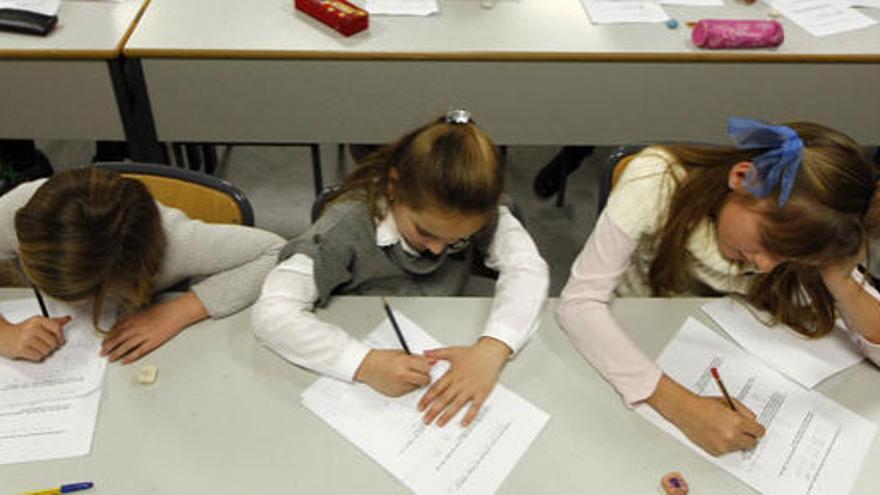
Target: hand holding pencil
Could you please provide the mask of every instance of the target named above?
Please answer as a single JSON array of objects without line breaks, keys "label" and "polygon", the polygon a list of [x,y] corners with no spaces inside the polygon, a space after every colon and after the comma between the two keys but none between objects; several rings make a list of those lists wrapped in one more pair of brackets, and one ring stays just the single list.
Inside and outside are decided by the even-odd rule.
[{"label": "hand holding pencil", "polygon": [[393,397],[400,396],[429,384],[431,380],[430,371],[436,360],[417,354],[412,354],[404,335],[397,322],[393,311],[383,297],[383,305],[396,334],[401,350],[377,349],[370,350],[355,373],[355,380],[365,383],[378,392]]},{"label": "hand holding pencil", "polygon": [[647,402],[677,427],[692,441],[710,454],[717,456],[733,451],[753,449],[765,432],[763,426],[757,422],[755,414],[735,398],[731,397],[729,401],[724,397],[706,397],[695,394],[663,374],[654,393]]}]

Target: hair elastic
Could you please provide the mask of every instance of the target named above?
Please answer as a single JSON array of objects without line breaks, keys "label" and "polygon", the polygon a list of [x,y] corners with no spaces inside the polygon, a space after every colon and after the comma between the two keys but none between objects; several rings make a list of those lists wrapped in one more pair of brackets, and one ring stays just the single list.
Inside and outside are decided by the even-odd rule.
[{"label": "hair elastic", "polygon": [[753,195],[760,198],[767,196],[778,186],[780,190],[778,201],[780,207],[784,205],[790,196],[797,172],[802,162],[804,145],[802,140],[794,130],[787,126],[777,126],[746,118],[730,117],[728,121],[728,134],[738,149],[769,149],[751,160],[753,167],[747,175],[743,187]]},{"label": "hair elastic", "polygon": [[461,109],[455,109],[447,112],[445,116],[445,122],[452,124],[467,124],[471,123],[471,114],[467,110]]}]

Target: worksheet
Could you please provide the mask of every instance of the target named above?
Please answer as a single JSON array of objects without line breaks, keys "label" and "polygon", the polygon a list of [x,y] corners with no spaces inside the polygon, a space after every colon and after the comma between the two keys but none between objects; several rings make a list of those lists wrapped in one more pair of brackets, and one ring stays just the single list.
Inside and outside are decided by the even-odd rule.
[{"label": "worksheet", "polygon": [[647,419],[703,456],[760,492],[778,495],[835,494],[848,493],[860,471],[876,432],[876,425],[815,391],[806,389],[770,368],[696,320],[690,318],[656,360],[665,373],[690,390],[702,396],[720,396],[721,392],[710,373],[711,368],[717,368],[730,395],[743,403],[756,414],[766,433],[754,450],[736,452],[716,457],[710,456],[686,438],[684,434],[648,406],[641,406],[636,410]]},{"label": "worksheet", "polygon": [[852,8],[842,0],[767,0],[770,5],[799,26],[811,34],[818,37],[830,35],[860,29],[874,25],[877,21]]},{"label": "worksheet", "polygon": [[96,390],[86,395],[64,400],[8,406],[0,405],[0,465],[87,455],[90,451],[102,391]]},{"label": "worksheet", "polygon": [[[363,384],[352,384],[324,377],[302,393],[303,404],[415,492],[421,494],[485,494],[495,492],[543,428],[549,418],[547,414],[498,383],[476,419],[467,429],[460,426],[466,407],[444,427],[423,424],[422,417],[416,406],[426,388],[421,389],[399,398],[385,397]],[[396,317],[410,349],[415,353],[442,346],[411,321],[398,312]],[[366,340],[375,348],[401,348],[391,325],[387,319]],[[448,363],[440,362],[431,371],[435,380],[448,369]]]},{"label": "worksheet", "polygon": [[[47,298],[46,302],[50,315],[61,316],[70,315],[74,318],[66,325],[64,331],[66,343],[41,363],[0,358],[0,405],[6,406],[18,403],[62,399],[84,395],[98,389],[103,379],[107,361],[99,355],[103,336],[98,334],[92,323],[90,304],[77,306],[67,305]],[[35,298],[0,302],[0,313],[10,322],[17,323],[41,313],[37,300]],[[101,321],[102,328],[109,329],[115,321],[115,307],[109,304]]]},{"label": "worksheet", "polygon": [[439,9],[436,0],[367,0],[364,9],[368,11],[370,15],[415,16],[427,16],[437,13]]},{"label": "worksheet", "polygon": [[808,388],[812,388],[823,380],[860,362],[864,359],[843,329],[835,328],[830,334],[818,339],[807,339],[785,325],[767,326],[763,321],[769,321],[769,315],[738,301],[733,298],[722,298],[703,305],[702,310],[714,320],[727,334],[747,351],[772,367]]},{"label": "worksheet", "polygon": [[60,6],[60,0],[0,0],[0,9],[12,9],[28,11],[49,16],[56,15]]},{"label": "worksheet", "polygon": [[588,0],[581,0],[593,24],[647,23],[656,22],[666,22],[669,18],[666,13],[660,5],[654,2],[634,0],[622,0],[614,1],[604,0],[600,1]]}]

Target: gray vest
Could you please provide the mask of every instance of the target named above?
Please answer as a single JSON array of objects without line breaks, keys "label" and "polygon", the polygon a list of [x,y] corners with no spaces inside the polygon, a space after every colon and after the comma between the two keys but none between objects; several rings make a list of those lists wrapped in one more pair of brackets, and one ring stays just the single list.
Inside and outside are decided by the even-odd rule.
[{"label": "gray vest", "polygon": [[321,217],[305,232],[285,245],[279,256],[280,262],[300,252],[313,260],[314,277],[318,292],[318,306],[325,306],[332,294],[423,296],[443,296],[458,295],[463,291],[475,260],[482,262],[497,227],[497,216],[474,235],[469,245],[461,251],[453,253],[445,252],[438,256],[426,254],[414,256],[403,250],[399,243],[391,246],[381,247],[376,245],[376,225],[364,202],[343,201],[329,204]]}]

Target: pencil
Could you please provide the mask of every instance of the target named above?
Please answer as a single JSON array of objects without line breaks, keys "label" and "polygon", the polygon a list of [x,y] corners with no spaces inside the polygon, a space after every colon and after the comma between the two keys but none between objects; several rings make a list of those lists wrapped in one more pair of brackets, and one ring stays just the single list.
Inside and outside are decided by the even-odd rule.
[{"label": "pencil", "polygon": [[717,368],[713,367],[711,369],[711,373],[717,384],[724,396],[729,406],[733,411],[737,410],[725,386],[722,381],[718,372]]},{"label": "pencil", "polygon": [[43,316],[49,318],[48,310],[44,300],[39,290],[35,286],[31,286],[37,299]]},{"label": "pencil", "polygon": [[403,349],[407,354],[411,354],[411,352],[404,337],[391,309],[386,299],[383,296],[382,300],[385,311],[389,318],[399,341]]}]

